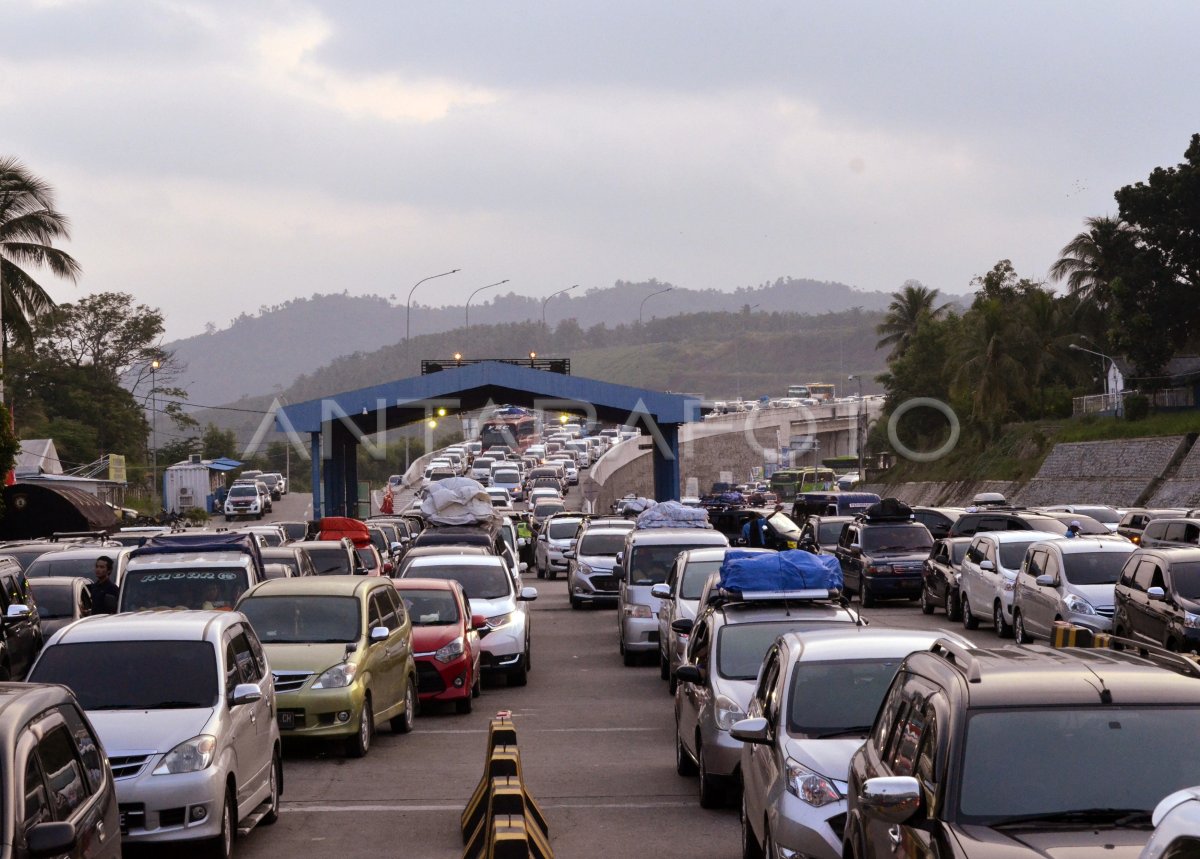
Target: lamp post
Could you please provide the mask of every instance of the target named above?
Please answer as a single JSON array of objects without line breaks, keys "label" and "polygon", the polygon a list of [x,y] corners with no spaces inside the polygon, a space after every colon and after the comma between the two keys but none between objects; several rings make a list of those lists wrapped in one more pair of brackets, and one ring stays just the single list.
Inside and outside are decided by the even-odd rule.
[{"label": "lamp post", "polygon": [[546,320],[546,307],[549,300],[557,296],[566,293],[576,288],[580,285],[578,284],[573,285],[555,292],[543,299],[542,306],[542,324],[544,329],[547,325]]},{"label": "lamp post", "polygon": [[656,296],[673,290],[674,287],[669,287],[657,291],[648,295],[643,299],[639,308],[639,324],[643,323],[643,312],[645,304],[649,299]]},{"label": "lamp post", "polygon": [[158,493],[157,474],[157,458],[156,435],[157,412],[156,385],[156,373],[161,365],[160,359],[153,359],[150,365],[152,383],[151,396],[151,424],[152,482],[152,498],[156,498]]},{"label": "lamp post", "polygon": [[855,374],[848,377],[848,381],[857,381],[859,397],[856,414],[856,421],[858,457],[858,483],[865,482],[865,456],[866,414],[861,375]]},{"label": "lamp post", "polygon": [[[1073,343],[1068,345],[1069,349],[1086,353],[1100,357],[1108,361],[1113,369],[1115,367],[1115,360],[1110,356],[1101,352],[1083,347]],[[1105,374],[1104,391],[1106,396],[1113,396],[1109,389],[1109,380],[1108,369],[1102,365],[1102,370]],[[1123,410],[1123,401],[1117,396],[1114,401],[1115,415],[1120,416]]]},{"label": "lamp post", "polygon": [[468,298],[465,307],[465,328],[464,339],[466,343],[466,347],[469,351],[470,346],[469,335],[469,309],[472,299],[479,293],[485,290],[499,286],[508,282],[508,278],[501,281],[483,286],[472,292]]},{"label": "lamp post", "polygon": [[411,301],[413,294],[418,286],[427,281],[459,272],[462,269],[454,269],[446,272],[426,277],[416,282],[410,290],[407,297],[406,308],[405,360],[406,364],[409,358],[410,320],[411,318]]}]

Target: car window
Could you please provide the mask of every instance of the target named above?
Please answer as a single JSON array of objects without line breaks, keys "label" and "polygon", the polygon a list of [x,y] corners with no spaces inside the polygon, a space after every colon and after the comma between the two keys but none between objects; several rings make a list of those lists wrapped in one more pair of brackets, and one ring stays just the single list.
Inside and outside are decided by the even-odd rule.
[{"label": "car window", "polygon": [[1036,550],[1028,554],[1025,571],[1029,576],[1036,578],[1044,573],[1047,556],[1047,552],[1043,550]]},{"label": "car window", "polygon": [[397,628],[404,625],[407,619],[406,610],[403,603],[394,589],[384,590],[385,599],[391,606],[394,612],[397,623]]},{"label": "car window", "polygon": [[1122,569],[1119,582],[1122,585],[1135,590],[1137,586],[1135,579],[1135,575],[1139,565],[1139,558],[1135,555],[1128,559]]},{"label": "car window", "polygon": [[91,731],[75,706],[71,704],[64,704],[57,708],[72,736],[87,779],[90,790],[93,794],[100,789],[104,782],[104,762],[99,741]]},{"label": "car window", "polygon": [[[396,630],[399,626],[392,603],[387,598],[386,591],[380,589],[371,595],[372,626],[382,625],[390,632]],[[380,619],[375,622],[375,618]]]},{"label": "car window", "polygon": [[90,794],[83,772],[83,768],[76,754],[75,743],[63,724],[48,731],[38,744],[38,754],[49,790],[49,798],[55,818],[59,820],[67,820],[87,799]]},{"label": "car window", "polygon": [[247,637],[244,632],[239,632],[231,641],[234,657],[236,664],[239,683],[256,683],[263,678]]},{"label": "car window", "polygon": [[1154,561],[1147,559],[1142,559],[1136,571],[1133,586],[1136,589],[1144,591],[1151,587],[1155,575],[1158,571],[1157,566]]},{"label": "car window", "polygon": [[767,655],[754,695],[755,699],[765,708],[765,703],[769,695],[774,679],[778,673],[779,652],[777,647],[773,647]]},{"label": "car window", "polygon": [[894,741],[890,762],[893,776],[909,776],[913,775],[926,722],[926,713],[920,708],[913,705],[906,705],[906,711],[902,717],[897,735]]},{"label": "car window", "polygon": [[383,618],[383,613],[377,593],[369,598],[368,619],[368,631],[384,625]]},{"label": "car window", "polygon": [[252,626],[247,625],[243,627],[250,649],[258,670],[258,676],[260,679],[265,677],[267,673],[267,661],[260,640]]},{"label": "car window", "polygon": [[924,728],[919,748],[917,760],[917,777],[929,787],[937,783],[936,757],[937,751],[937,726],[936,714],[933,708],[927,704],[922,713]]},{"label": "car window", "polygon": [[232,641],[226,643],[225,654],[225,688],[226,696],[232,696],[235,688],[239,681],[239,668]]},{"label": "car window", "polygon": [[710,651],[711,637],[710,623],[706,621],[697,625],[698,629],[693,635],[689,645],[688,657],[690,662],[703,670],[708,669]]},{"label": "car window", "polygon": [[26,829],[53,818],[40,765],[36,753],[31,753],[25,767],[24,782],[25,806],[24,811],[23,824]]}]

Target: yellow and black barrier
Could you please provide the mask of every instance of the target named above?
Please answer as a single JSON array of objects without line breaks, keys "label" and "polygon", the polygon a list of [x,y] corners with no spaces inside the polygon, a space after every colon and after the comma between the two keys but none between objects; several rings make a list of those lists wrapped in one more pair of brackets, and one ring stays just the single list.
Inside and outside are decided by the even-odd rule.
[{"label": "yellow and black barrier", "polygon": [[1056,648],[1078,647],[1085,648],[1111,648],[1113,640],[1113,636],[1107,633],[1097,632],[1085,627],[1071,624],[1064,621],[1056,621],[1053,626],[1051,640],[1052,646]]},{"label": "yellow and black barrier", "polygon": [[548,826],[544,814],[525,788],[514,726],[509,712],[501,711],[489,724],[484,774],[462,814],[460,824],[465,847],[463,859],[507,859],[512,856],[533,859],[554,859],[548,840]]}]

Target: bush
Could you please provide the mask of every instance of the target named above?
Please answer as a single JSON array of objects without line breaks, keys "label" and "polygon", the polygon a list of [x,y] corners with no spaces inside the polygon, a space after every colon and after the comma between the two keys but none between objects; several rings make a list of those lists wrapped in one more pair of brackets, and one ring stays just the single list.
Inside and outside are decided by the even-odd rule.
[{"label": "bush", "polygon": [[210,514],[202,508],[198,507],[190,507],[184,513],[184,518],[189,522],[195,524],[203,524],[210,520]]},{"label": "bush", "polygon": [[1149,398],[1143,395],[1132,395],[1124,398],[1123,411],[1125,419],[1129,421],[1139,421],[1145,419],[1150,414],[1150,402]]}]

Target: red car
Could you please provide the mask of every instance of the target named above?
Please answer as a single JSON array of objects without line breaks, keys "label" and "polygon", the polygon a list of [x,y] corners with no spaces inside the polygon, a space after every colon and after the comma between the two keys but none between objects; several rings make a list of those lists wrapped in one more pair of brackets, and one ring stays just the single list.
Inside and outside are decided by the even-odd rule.
[{"label": "red car", "polygon": [[471,713],[473,698],[479,696],[481,688],[479,630],[488,628],[484,616],[470,614],[469,605],[460,585],[455,581],[435,579],[404,578],[394,580],[394,586],[408,611],[412,626],[412,647],[418,675],[418,693],[421,704],[437,701],[454,701],[458,713]]}]

